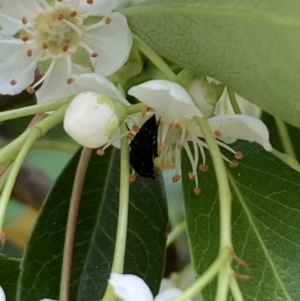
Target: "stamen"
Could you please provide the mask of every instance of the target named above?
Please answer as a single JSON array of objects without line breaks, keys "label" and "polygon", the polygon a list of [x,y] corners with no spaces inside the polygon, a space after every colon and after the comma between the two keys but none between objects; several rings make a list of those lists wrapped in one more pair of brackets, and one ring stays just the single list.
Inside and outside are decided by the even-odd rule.
[{"label": "stamen", "polygon": [[180,129],[180,124],[177,122],[176,122],[172,124],[172,128],[173,130],[177,130]]},{"label": "stamen", "polygon": [[195,175],[196,176],[194,173],[190,172],[188,174],[189,179],[191,180],[195,179]]},{"label": "stamen", "polygon": [[143,107],[143,109],[142,107],[140,111],[142,116],[145,117],[146,113],[147,113],[148,109],[147,107]]},{"label": "stamen", "polygon": [[165,148],[165,143],[161,142],[159,142],[158,145],[158,150],[161,151]]},{"label": "stamen", "polygon": [[33,94],[35,91],[34,87],[32,86],[28,86],[26,89],[29,94]]},{"label": "stamen", "polygon": [[59,14],[57,18],[59,20],[63,20],[64,19],[64,15],[63,14]]},{"label": "stamen", "polygon": [[102,156],[105,154],[105,150],[102,148],[101,148],[97,150],[96,153],[97,155]]},{"label": "stamen", "polygon": [[172,177],[172,181],[175,183],[179,181],[181,178],[182,177],[178,174],[176,174],[176,175]]},{"label": "stamen", "polygon": [[81,29],[76,26],[76,25],[69,21],[65,19],[63,19],[63,23],[64,22],[67,24],[78,34],[79,38],[81,38],[83,34],[82,30],[79,30]]},{"label": "stamen", "polygon": [[14,86],[15,85],[17,84],[17,81],[14,79],[10,81],[10,84]]},{"label": "stamen", "polygon": [[136,181],[136,175],[137,174],[133,173],[129,175],[129,182],[133,182]]},{"label": "stamen", "polygon": [[175,149],[175,173],[178,174],[179,174],[179,172],[181,165],[181,151],[178,147],[176,148]]},{"label": "stamen", "polygon": [[216,140],[218,145],[219,145],[231,152],[231,153],[236,154],[236,151],[230,147],[226,144],[218,140]]},{"label": "stamen", "polygon": [[162,123],[162,130],[160,142],[163,143],[164,143],[170,126],[170,123]]},{"label": "stamen", "polygon": [[209,168],[209,166],[204,164],[200,164],[199,166],[199,170],[203,172],[207,172]]},{"label": "stamen", "polygon": [[28,36],[30,35],[26,35],[22,37],[21,38],[23,42],[24,42],[28,41],[30,37]]},{"label": "stamen", "polygon": [[194,189],[194,193],[197,197],[201,192],[201,189],[199,187],[195,187]]},{"label": "stamen", "polygon": [[217,131],[214,131],[215,136],[220,137],[222,136],[222,132],[219,130],[215,130]]},{"label": "stamen", "polygon": [[28,21],[26,17],[22,17],[22,19],[21,19],[23,24],[25,25],[29,22]]},{"label": "stamen", "polygon": [[97,56],[99,55],[95,52],[94,52],[89,55],[93,58],[99,57]]},{"label": "stamen", "polygon": [[137,134],[139,132],[140,128],[137,124],[134,124],[132,127],[132,131],[136,132]]},{"label": "stamen", "polygon": [[77,10],[76,12],[75,10],[71,12],[70,15],[72,18],[76,17],[77,15]]},{"label": "stamen", "polygon": [[205,153],[204,149],[203,142],[201,139],[197,138],[196,137],[196,142],[200,150],[201,155],[203,163],[203,165],[205,165],[206,159]]},{"label": "stamen", "polygon": [[45,42],[43,42],[42,45],[42,49],[48,49],[48,44]]},{"label": "stamen", "polygon": [[249,275],[240,274],[236,273],[234,273],[233,276],[237,279],[245,280],[249,280],[253,279],[253,277]]},{"label": "stamen", "polygon": [[180,145],[183,145],[184,139],[185,141],[186,130],[186,126],[182,126],[182,130],[181,135]]},{"label": "stamen", "polygon": [[107,24],[107,25],[111,23],[112,21],[112,19],[108,17],[105,19],[105,24]]},{"label": "stamen", "polygon": [[160,168],[156,167],[155,170],[155,175],[160,176],[162,175],[162,170]]},{"label": "stamen", "polygon": [[68,78],[67,80],[67,84],[72,84],[74,81],[74,79],[72,78]]},{"label": "stamen", "polygon": [[94,3],[94,1],[92,0],[87,0],[87,4],[91,4],[90,5]]},{"label": "stamen", "polygon": [[67,52],[69,48],[69,45],[68,44],[64,44],[62,47],[62,50],[65,52]]},{"label": "stamen", "polygon": [[129,132],[126,132],[121,135],[117,135],[110,139],[108,143],[102,147],[103,150],[107,149],[110,146],[115,142],[127,136]]},{"label": "stamen", "polygon": [[56,63],[56,60],[52,60],[52,61],[48,69],[44,75],[43,74],[42,78],[39,78],[41,79],[37,81],[32,87],[33,88],[34,88],[44,81],[49,75],[52,71]]},{"label": "stamen", "polygon": [[127,135],[127,138],[131,141],[134,139],[135,135],[133,133],[129,132]]},{"label": "stamen", "polygon": [[3,30],[3,28],[0,23],[0,30]]},{"label": "stamen", "polygon": [[239,160],[243,158],[244,156],[242,152],[238,151],[235,153],[235,158]]},{"label": "stamen", "polygon": [[232,168],[236,168],[238,166],[238,162],[234,160],[232,160],[231,162],[230,160],[229,167]]}]

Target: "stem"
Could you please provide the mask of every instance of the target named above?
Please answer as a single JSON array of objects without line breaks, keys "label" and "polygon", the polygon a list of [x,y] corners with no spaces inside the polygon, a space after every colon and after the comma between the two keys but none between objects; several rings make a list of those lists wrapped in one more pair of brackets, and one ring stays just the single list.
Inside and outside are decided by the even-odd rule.
[{"label": "stem", "polygon": [[236,115],[237,114],[242,114],[241,110],[238,104],[234,90],[227,86],[227,90],[230,101],[233,109]]},{"label": "stem", "polygon": [[177,76],[177,83],[179,84],[185,88],[187,88],[194,76],[194,72],[188,69],[184,69],[180,71],[180,72]]},{"label": "stem", "polygon": [[66,110],[69,104],[65,104],[62,106],[56,111],[53,114],[49,115],[38,123],[32,127],[26,130],[17,138],[12,142],[4,147],[4,148],[0,150],[0,164],[5,162],[9,160],[13,160],[20,149],[24,144],[27,141],[28,137],[33,129],[39,129],[40,133],[39,137],[43,136],[46,132],[55,126],[62,121]]},{"label": "stem", "polygon": [[142,109],[146,107],[148,107],[143,103],[142,102],[132,105],[126,107],[127,111],[127,114],[130,115],[137,113],[139,113],[141,110]]},{"label": "stem", "polygon": [[59,300],[64,301],[68,301],[70,293],[71,271],[75,233],[81,196],[84,182],[89,161],[93,149],[85,148],[85,146],[82,150],[80,159],[78,164],[74,181],[69,210],[67,224],[65,240],[64,244],[63,257],[62,269],[60,287],[60,295]]},{"label": "stem", "polygon": [[184,301],[189,298],[193,298],[195,296],[206,286],[210,283],[212,279],[216,276],[219,271],[228,260],[230,257],[230,253],[228,248],[222,250],[215,261],[212,264],[199,278],[179,296],[171,300],[174,301]]},{"label": "stem", "polygon": [[226,301],[227,299],[228,293],[229,287],[228,289],[229,283],[229,278],[231,275],[230,270],[231,272],[231,260],[228,260],[220,271],[218,275],[218,280],[216,296],[215,301]]},{"label": "stem", "polygon": [[186,231],[186,225],[185,221],[184,221],[175,226],[175,227],[169,234],[167,240],[167,247],[171,245],[174,241]]},{"label": "stem", "polygon": [[36,114],[38,113],[51,111],[55,110],[59,108],[69,100],[69,98],[65,98],[63,99],[43,104],[39,104],[21,108],[8,111],[0,113],[0,121],[3,121],[17,118]]},{"label": "stem", "polygon": [[[129,162],[129,146],[127,137],[123,137],[121,141],[120,178],[119,206],[118,215],[118,221],[116,237],[116,241],[114,253],[114,257],[111,272],[116,273],[123,274],[126,245],[128,222],[129,200],[129,173],[130,169]],[[116,298],[112,286],[108,285],[102,301],[115,300]],[[124,122],[121,127],[121,135],[128,131]]]},{"label": "stem", "polygon": [[25,158],[35,140],[40,136],[40,130],[37,128],[33,128],[28,136],[15,160],[12,164],[13,164],[5,185],[1,196],[0,209],[0,233],[2,233],[2,230],[6,211],[7,207],[17,176]]},{"label": "stem", "polygon": [[144,54],[160,71],[165,75],[168,80],[175,82],[177,81],[177,77],[176,75],[166,62],[152,49],[146,44],[136,37],[134,37],[134,44],[138,47],[140,51],[144,53]]},{"label": "stem", "polygon": [[236,278],[232,276],[229,282],[229,286],[233,297],[235,301],[244,301],[244,299],[241,292]]},{"label": "stem", "polygon": [[295,159],[296,159],[296,155],[293,147],[292,142],[289,135],[285,122],[280,119],[276,117],[274,117],[279,134],[281,140],[283,145],[283,147],[286,153],[287,154],[291,157]]}]

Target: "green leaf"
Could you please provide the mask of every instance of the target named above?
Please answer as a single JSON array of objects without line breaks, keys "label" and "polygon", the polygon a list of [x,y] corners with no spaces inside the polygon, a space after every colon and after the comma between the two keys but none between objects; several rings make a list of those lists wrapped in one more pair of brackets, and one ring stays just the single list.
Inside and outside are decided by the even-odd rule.
[{"label": "green leaf", "polygon": [[209,0],[151,0],[136,6],[131,7],[121,10],[126,17],[133,32],[161,55],[183,67],[189,68],[198,73],[209,75],[230,86],[239,94],[268,112],[296,126],[300,126],[299,114],[300,110],[300,103],[298,99],[300,92],[300,57],[299,53],[300,37],[300,2],[296,0],[275,1],[271,0]]},{"label": "green leaf", "polygon": [[[264,151],[260,145],[240,141],[231,146],[236,150],[244,152],[244,158],[239,161],[238,167],[229,171],[230,175],[233,196],[232,211],[232,228],[234,249],[237,255],[249,264],[250,268],[246,269],[235,264],[236,273],[250,275],[253,279],[246,281],[239,281],[245,300],[268,300],[295,301],[300,300],[300,229],[299,225],[300,215],[300,174],[283,163],[271,153]],[[208,163],[210,167],[207,173],[201,173],[199,179],[202,192],[198,197],[193,194],[193,182],[184,177],[183,180],[188,234],[191,246],[194,265],[199,275],[211,264],[218,254],[219,246],[219,214],[218,191],[213,168],[208,152]],[[205,301],[213,300],[216,288],[216,281],[203,290]],[[183,164],[183,173],[187,173],[190,169],[190,164],[185,156]]]},{"label": "green leaf", "polygon": [[0,285],[3,289],[5,293],[7,301],[15,301],[16,299],[16,295],[18,279],[20,271],[20,260],[9,258],[6,257],[1,254],[0,255]]},{"label": "green leaf", "polygon": [[[71,288],[71,300],[90,301],[99,301],[104,293],[110,273],[113,258],[117,220],[119,192],[119,149],[108,149],[102,158],[93,153],[88,169],[81,200],[75,238],[72,271]],[[79,157],[78,153],[65,169],[58,179],[44,206],[30,240],[23,263],[18,292],[18,300],[23,301],[39,300],[46,297],[58,300],[61,273],[62,255],[69,203],[75,173]],[[158,291],[164,267],[167,219],[167,209],[164,191],[161,179],[153,181],[147,179],[139,178],[130,187],[130,201],[128,237],[125,262],[125,273],[132,273],[142,277],[148,284],[154,294]]]}]

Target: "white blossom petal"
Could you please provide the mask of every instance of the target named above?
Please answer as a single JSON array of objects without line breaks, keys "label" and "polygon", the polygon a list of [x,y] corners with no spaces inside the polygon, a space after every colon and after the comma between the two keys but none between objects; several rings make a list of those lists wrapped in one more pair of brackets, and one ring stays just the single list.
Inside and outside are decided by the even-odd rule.
[{"label": "white blossom petal", "polygon": [[129,56],[133,41],[132,35],[130,30],[128,26],[126,18],[122,14],[115,12],[105,17],[112,19],[109,24],[105,24],[90,31],[85,35],[84,42],[90,46],[94,51],[98,53],[98,57],[95,60],[95,72],[103,75],[107,76],[119,70],[126,62]]},{"label": "white blossom petal", "polygon": [[[182,292],[180,289],[176,288],[170,288],[168,289],[167,289],[158,294],[155,298],[154,301],[170,301],[175,298],[179,296]],[[185,301],[191,301],[191,299],[185,299]]]},{"label": "white blossom petal", "polygon": [[151,80],[140,85],[132,87],[127,93],[137,98],[151,108],[152,108],[162,117],[173,122],[180,118],[191,118],[194,116],[203,116],[200,110],[197,108],[188,92],[178,84],[165,80]]},{"label": "white blossom petal", "polygon": [[145,282],[140,278],[134,275],[126,274],[124,275],[113,273],[112,272],[109,282],[113,287],[116,295],[120,298],[125,301],[153,301],[153,297],[151,292],[149,288]]},{"label": "white blossom petal", "polygon": [[[41,88],[36,92],[37,102],[38,104],[45,103],[61,98],[70,96],[82,91],[83,91],[83,88],[74,82],[70,84],[67,83],[67,64],[66,59],[62,58],[57,60],[56,64],[50,74],[45,80]],[[72,69],[75,73],[80,74],[87,71],[72,63]]]},{"label": "white blossom petal", "polygon": [[107,79],[103,76],[95,73],[85,73],[87,74],[75,75],[74,77],[75,81],[73,82],[75,83],[79,86],[81,86],[84,90],[91,91],[104,94],[113,99],[116,99],[120,101],[125,105],[129,105],[129,103],[123,96],[119,90]]},{"label": "white blossom petal", "polygon": [[2,287],[0,285],[0,301],[6,301],[6,298],[5,293]]},{"label": "white blossom petal", "polygon": [[[19,93],[29,86],[34,80],[34,70],[36,69],[37,65],[34,57],[28,57],[26,54],[26,45],[8,45],[2,45],[0,42],[0,47],[9,47],[5,49],[11,49],[11,54],[4,60],[0,61],[0,94],[15,94]],[[14,85],[11,84],[11,80],[16,80],[17,83]]]},{"label": "white blossom petal", "polygon": [[268,130],[264,123],[261,120],[251,116],[243,115],[221,115],[212,117],[208,119],[208,123],[209,123],[213,131],[220,131],[221,135],[220,138],[218,135],[218,138],[226,143],[230,143],[235,141],[236,139],[240,139],[247,140],[251,142],[256,142],[262,145],[267,151],[271,151],[272,147],[269,141],[269,135]]},{"label": "white blossom petal", "polygon": [[41,301],[60,301],[58,300],[45,298],[43,299],[39,300]]},{"label": "white blossom petal", "polygon": [[92,9],[92,15],[97,15],[104,16],[110,13],[116,8],[119,6],[122,0],[104,0],[96,1],[92,4],[87,4],[87,1],[85,0],[81,0],[79,5],[79,9],[86,10]]}]

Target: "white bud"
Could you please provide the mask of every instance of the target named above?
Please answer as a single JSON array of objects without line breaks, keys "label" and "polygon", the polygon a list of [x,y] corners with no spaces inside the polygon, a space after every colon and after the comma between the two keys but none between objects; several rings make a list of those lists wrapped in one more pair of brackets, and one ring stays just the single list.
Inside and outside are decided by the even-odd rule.
[{"label": "white bud", "polygon": [[73,139],[83,146],[91,148],[97,148],[103,146],[108,142],[119,127],[120,124],[126,116],[126,108],[120,101],[111,99],[105,95],[87,91],[78,94],[71,102],[66,112],[64,119],[64,129]]}]

